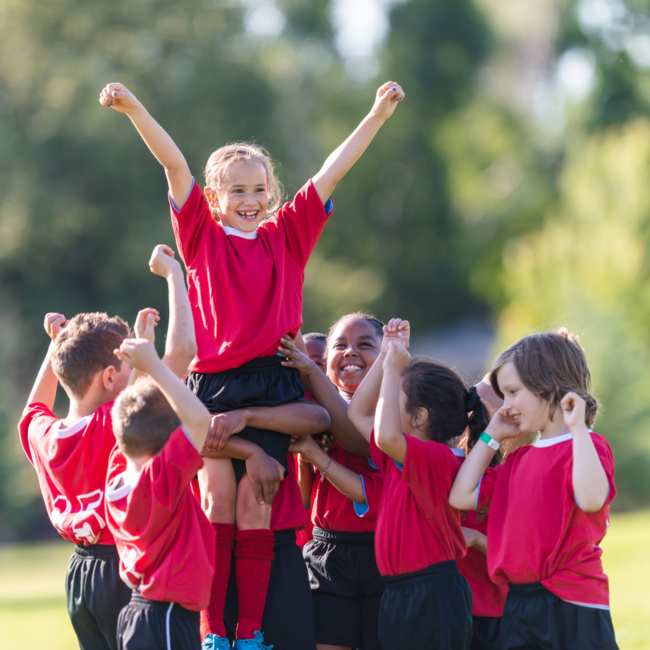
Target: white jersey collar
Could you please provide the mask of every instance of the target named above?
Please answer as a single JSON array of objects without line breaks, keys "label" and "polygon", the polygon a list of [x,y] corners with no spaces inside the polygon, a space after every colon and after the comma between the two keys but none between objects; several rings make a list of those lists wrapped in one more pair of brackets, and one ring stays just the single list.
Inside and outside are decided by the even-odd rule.
[{"label": "white jersey collar", "polygon": [[234,236],[242,238],[251,240],[256,239],[258,235],[256,231],[250,232],[244,232],[232,227],[226,226],[222,226],[222,227],[227,236]]},{"label": "white jersey collar", "polygon": [[88,425],[92,418],[92,414],[81,419],[71,426],[67,428],[62,428],[62,421],[60,420],[55,423],[51,429],[57,439],[65,439],[73,436],[83,430]]},{"label": "white jersey collar", "polygon": [[450,448],[453,454],[456,456],[465,458],[465,451],[464,449],[456,448]]},{"label": "white jersey collar", "polygon": [[539,438],[533,445],[534,447],[539,448],[544,448],[556,445],[573,439],[573,434],[569,432],[569,433],[547,439],[543,439]]}]

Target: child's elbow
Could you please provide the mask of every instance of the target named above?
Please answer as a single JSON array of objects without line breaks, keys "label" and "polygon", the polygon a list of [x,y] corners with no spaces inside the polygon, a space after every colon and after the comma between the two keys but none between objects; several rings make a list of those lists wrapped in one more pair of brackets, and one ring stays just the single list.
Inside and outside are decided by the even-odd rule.
[{"label": "child's elbow", "polygon": [[316,433],[321,433],[328,430],[331,425],[331,418],[328,412],[324,407],[318,406],[314,415],[314,425],[315,429],[317,429]]}]

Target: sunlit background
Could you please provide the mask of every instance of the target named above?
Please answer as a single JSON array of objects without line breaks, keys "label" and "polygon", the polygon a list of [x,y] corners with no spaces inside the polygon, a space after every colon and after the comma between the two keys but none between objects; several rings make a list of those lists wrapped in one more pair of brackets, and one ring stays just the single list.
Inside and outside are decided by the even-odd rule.
[{"label": "sunlit background", "polygon": [[646,0],[46,0],[0,0],[0,542],[51,538],[34,473],[19,447],[15,426],[48,342],[41,324],[46,311],[118,313],[132,323],[139,307],[152,306],[166,313],[166,283],[148,273],[147,260],[155,243],[173,243],[163,173],[125,116],[99,106],[96,98],[106,82],[123,81],[178,142],[198,180],[211,150],[231,140],[254,140],[270,148],[289,197],[303,185],[371,107],[376,87],[388,79],[400,82],[408,95],[362,159],[334,191],[336,209],[307,268],[303,331],[324,331],[342,313],[365,308],[383,319],[398,316],[412,320],[415,350],[455,363],[470,381],[482,375],[500,349],[525,334],[564,325],[581,335],[602,409],[596,427],[613,444],[619,492],[612,509],[621,512],[642,508],[650,502],[650,213],[650,2]]}]

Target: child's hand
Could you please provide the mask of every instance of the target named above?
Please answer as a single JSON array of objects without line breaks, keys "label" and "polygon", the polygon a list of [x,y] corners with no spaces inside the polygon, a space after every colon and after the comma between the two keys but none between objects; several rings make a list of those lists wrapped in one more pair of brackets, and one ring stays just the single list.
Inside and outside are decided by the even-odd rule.
[{"label": "child's hand", "polygon": [[167,278],[174,272],[181,269],[180,263],[175,260],[175,253],[168,245],[157,245],[154,249],[149,263],[149,267],[152,273]]},{"label": "child's hand", "polygon": [[102,91],[98,100],[102,106],[109,107],[119,112],[128,114],[130,112],[142,106],[137,99],[123,84],[117,83],[109,83]]},{"label": "child's hand", "polygon": [[312,461],[314,451],[318,451],[319,447],[317,443],[312,436],[304,436],[297,438],[292,438],[289,448],[289,452],[300,454],[300,462],[304,462],[311,463]]},{"label": "child's hand", "polygon": [[44,320],[44,327],[49,337],[54,341],[63,328],[69,321],[67,321],[64,315],[57,313],[47,313]]},{"label": "child's hand", "polygon": [[370,114],[385,120],[389,118],[393,113],[399,101],[404,100],[405,94],[400,85],[391,81],[384,84],[377,90],[375,102]]},{"label": "child's hand", "polygon": [[575,393],[573,392],[569,392],[564,397],[561,402],[565,424],[572,430],[577,427],[582,426],[586,426],[585,421],[586,404],[584,399]]},{"label": "child's hand", "polygon": [[519,429],[518,423],[510,416],[508,409],[505,406],[498,409],[491,419],[485,432],[498,442],[511,438],[516,438],[524,432]]},{"label": "child's hand", "polygon": [[286,357],[286,361],[280,362],[283,366],[297,369],[302,377],[307,377],[314,369],[318,370],[318,366],[306,355],[298,349],[290,337],[286,336],[281,339],[282,346],[278,346],[278,351]]},{"label": "child's hand", "polygon": [[381,351],[385,354],[388,352],[388,347],[391,340],[395,340],[400,341],[405,348],[408,349],[410,344],[410,325],[409,321],[404,320],[397,318],[393,318],[383,328],[384,336],[382,343]]},{"label": "child's hand", "polygon": [[468,548],[475,548],[484,554],[487,554],[487,536],[477,531],[467,527],[461,527],[461,530],[465,538]]},{"label": "child's hand", "polygon": [[114,350],[114,354],[122,361],[126,363],[133,368],[149,374],[155,368],[156,364],[161,362],[157,354],[153,343],[144,339],[125,339],[122,343],[119,349]]},{"label": "child's hand", "polygon": [[280,482],[284,477],[284,469],[281,464],[267,454],[261,448],[246,459],[246,471],[253,485],[255,494],[259,504],[270,508],[275,497],[279,489]]},{"label": "child's hand", "polygon": [[146,308],[139,311],[136,320],[134,328],[137,339],[145,339],[153,343],[155,342],[155,328],[157,325],[160,318],[159,312],[153,308]]},{"label": "child's hand", "polygon": [[242,431],[247,425],[246,415],[244,409],[239,409],[225,413],[221,413],[213,415],[210,429],[204,446],[211,451],[219,451],[223,449],[228,441],[229,437]]},{"label": "child's hand", "polygon": [[411,358],[409,353],[400,341],[396,340],[391,340],[388,346],[388,350],[384,362],[384,370],[392,370],[401,373],[408,364]]},{"label": "child's hand", "polygon": [[327,430],[326,432],[312,436],[315,442],[328,454],[331,449],[336,442],[335,438]]}]

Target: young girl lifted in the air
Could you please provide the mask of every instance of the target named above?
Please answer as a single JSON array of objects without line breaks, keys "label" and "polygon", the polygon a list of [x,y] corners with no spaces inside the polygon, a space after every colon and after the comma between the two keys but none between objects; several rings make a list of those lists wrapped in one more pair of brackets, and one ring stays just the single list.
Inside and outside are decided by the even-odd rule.
[{"label": "young girl lifted in the air", "polygon": [[[312,403],[294,403],[305,395],[298,371],[282,367],[277,352],[281,336],[295,337],[302,323],[302,289],[305,266],[333,208],[330,196],[339,181],[357,161],[404,95],[400,86],[391,81],[379,87],[373,108],[349,138],[331,154],[319,172],[298,192],[293,201],[282,206],[281,187],[267,152],[254,144],[238,143],[222,147],[211,154],[205,169],[205,192],[199,189],[179,148],[130,91],[117,82],[104,87],[99,103],[127,114],[156,158],[164,166],[168,181],[173,225],[179,249],[188,270],[189,295],[193,310],[198,352],[186,381],[212,413],[221,413],[224,423],[217,423],[221,447],[224,441],[221,433],[236,433],[255,442],[286,468],[289,436],[263,430],[263,422],[249,407],[287,406],[293,419],[302,418],[307,430],[311,421],[324,421],[320,408]],[[262,648],[261,624],[275,539],[270,529],[270,512],[257,497],[241,460],[207,459],[200,482],[204,507],[217,532],[217,565],[229,564],[234,534],[239,610],[236,649]],[[223,622],[215,612],[215,607],[223,612],[228,572],[224,570],[224,584],[213,590],[209,621],[203,620],[202,632],[211,648],[228,648]],[[238,416],[236,424],[228,419],[228,412],[245,408],[246,418]]]}]

